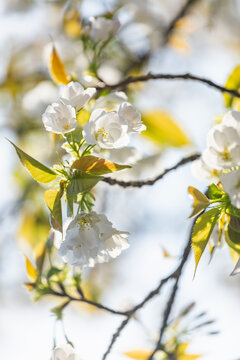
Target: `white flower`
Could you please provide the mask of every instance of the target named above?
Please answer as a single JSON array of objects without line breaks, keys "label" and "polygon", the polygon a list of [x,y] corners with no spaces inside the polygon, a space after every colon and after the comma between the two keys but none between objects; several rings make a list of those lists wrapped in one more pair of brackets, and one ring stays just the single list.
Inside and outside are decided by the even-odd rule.
[{"label": "white flower", "polygon": [[98,108],[102,108],[108,110],[118,110],[120,104],[127,101],[127,96],[124,92],[120,91],[118,92],[114,92],[110,93],[105,96],[102,96],[98,98],[93,106],[93,110]]},{"label": "white flower", "polygon": [[141,115],[130,103],[126,102],[125,102],[121,104],[119,108],[119,115],[123,122],[125,122],[128,126],[128,133],[137,133],[145,130],[146,128],[146,126],[142,123],[141,119]]},{"label": "white flower", "polygon": [[116,19],[107,19],[103,17],[99,17],[97,18],[92,18],[90,19],[91,23],[91,27],[90,34],[91,38],[96,42],[102,41],[104,42],[110,38],[110,37],[115,35],[118,30],[120,26],[120,22]]},{"label": "white flower", "polygon": [[47,131],[49,131],[58,134],[62,134],[67,133],[72,131],[76,128],[77,124],[76,117],[76,112],[74,108],[70,105],[67,105],[61,102],[56,102],[47,107],[42,117],[42,120]]},{"label": "white flower", "polygon": [[129,138],[127,132],[128,126],[122,122],[117,112],[115,111],[107,112],[101,109],[97,109],[92,112],[89,121],[84,127],[83,130],[83,136],[87,144],[92,145],[98,145],[104,149],[109,149],[120,148],[126,146],[129,142]]},{"label": "white flower", "polygon": [[211,168],[218,170],[228,169],[237,165],[240,164],[240,137],[236,129],[231,126],[229,126],[222,124],[220,124],[213,127],[209,132],[207,138],[207,149],[203,151],[202,157],[205,163]]},{"label": "white flower", "polygon": [[80,83],[72,81],[66,85],[61,85],[60,88],[59,92],[59,96],[62,102],[66,104],[74,106],[77,112],[79,110],[87,104],[94,94],[95,94],[96,90],[95,88],[87,88],[85,91],[83,87],[82,87]]},{"label": "white flower", "polygon": [[225,191],[226,191],[230,198],[232,204],[236,207],[240,209],[240,170],[234,170],[236,171],[231,171],[222,175],[220,178],[220,180],[222,184]]},{"label": "white flower", "polygon": [[67,344],[57,347],[53,350],[52,355],[50,360],[80,360],[80,359],[79,355],[75,354],[74,350],[71,345]]},{"label": "white flower", "polygon": [[67,228],[65,238],[59,250],[60,255],[63,256],[64,260],[73,265],[78,265],[83,268],[88,267],[94,267],[96,263],[108,262],[110,258],[115,258],[125,249],[129,247],[127,237],[130,233],[119,231],[113,228],[111,222],[109,222],[105,215],[93,212],[89,213],[82,213],[77,215],[70,223]]},{"label": "white flower", "polygon": [[221,174],[221,171],[214,169],[208,166],[201,157],[200,159],[196,160],[192,163],[191,169],[193,174],[196,178],[199,178],[205,180],[209,183],[217,183],[219,182],[219,178]]},{"label": "white flower", "polygon": [[240,112],[238,111],[228,111],[224,116],[222,122],[222,124],[233,127],[237,130],[238,134],[240,134]]}]

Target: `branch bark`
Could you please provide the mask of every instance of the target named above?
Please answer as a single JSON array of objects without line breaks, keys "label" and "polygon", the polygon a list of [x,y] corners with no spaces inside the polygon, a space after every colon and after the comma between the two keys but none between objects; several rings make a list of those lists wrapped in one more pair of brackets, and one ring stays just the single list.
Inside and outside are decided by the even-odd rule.
[{"label": "branch bark", "polygon": [[222,93],[227,93],[231,95],[239,98],[240,94],[237,90],[233,89],[229,89],[216,83],[209,79],[194,75],[189,73],[177,74],[154,74],[150,72],[148,74],[134,77],[130,76],[128,77],[116,84],[110,85],[106,84],[102,87],[99,89],[112,89],[110,90],[119,89],[123,89],[127,87],[127,85],[138,82],[144,82],[150,80],[190,80],[199,82],[209,86],[221,92]]},{"label": "branch bark", "polygon": [[123,181],[110,178],[111,177],[107,178],[107,177],[102,180],[110,185],[118,185],[124,188],[131,187],[135,187],[139,188],[148,185],[154,185],[157,181],[161,179],[170,172],[177,169],[182,166],[191,162],[192,162],[197,159],[201,156],[201,155],[197,153],[192,155],[191,155],[182,159],[177,163],[173,166],[166,169],[160,174],[154,178],[152,179],[140,181]]}]

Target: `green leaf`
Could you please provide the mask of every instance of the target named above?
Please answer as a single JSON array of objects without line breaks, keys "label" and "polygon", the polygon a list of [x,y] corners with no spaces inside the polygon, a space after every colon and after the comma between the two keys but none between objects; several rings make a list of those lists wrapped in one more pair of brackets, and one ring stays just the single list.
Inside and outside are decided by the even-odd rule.
[{"label": "green leaf", "polygon": [[230,248],[234,250],[235,251],[240,254],[240,233],[234,229],[230,226],[229,225],[225,232],[225,239]]},{"label": "green leaf", "polygon": [[191,195],[194,201],[193,206],[192,204],[193,210],[189,218],[191,218],[199,214],[207,208],[210,203],[209,204],[209,200],[205,195],[195,188],[191,186],[189,186],[188,189],[189,194]]},{"label": "green leaf", "polygon": [[44,199],[48,207],[51,212],[53,218],[56,222],[61,230],[62,226],[62,212],[61,203],[62,191],[60,190],[51,189],[53,190],[49,190],[45,191],[44,195]]},{"label": "green leaf", "polygon": [[128,165],[120,165],[112,162],[108,160],[97,157],[90,155],[88,156],[84,156],[77,160],[72,164],[72,168],[82,171],[95,176],[111,173],[124,169],[132,167]]},{"label": "green leaf", "polygon": [[92,189],[99,181],[103,179],[103,177],[101,176],[94,176],[81,171],[76,171],[72,178],[71,178],[70,182],[67,187],[67,192],[71,194],[76,194],[88,191]]},{"label": "green leaf", "polygon": [[38,161],[27,154],[18,147],[13,143],[10,140],[10,142],[14,147],[22,163],[28,170],[34,179],[39,182],[44,184],[49,183],[53,181],[57,178],[57,174],[51,169],[47,167]]},{"label": "green leaf", "polygon": [[67,216],[70,217],[73,215],[73,207],[75,196],[75,194],[69,193],[67,190],[66,194],[67,200]]},{"label": "green leaf", "polygon": [[56,275],[58,275],[62,270],[58,268],[53,266],[54,267],[51,267],[47,273],[47,279],[49,279],[53,276]]},{"label": "green leaf", "polygon": [[194,225],[192,235],[192,247],[194,252],[195,258],[195,265],[196,263],[195,270],[194,275],[195,275],[199,261],[204,251],[209,240],[214,227],[220,215],[220,209],[216,208],[212,208],[212,209],[206,212],[197,218],[197,219]]},{"label": "green leaf", "polygon": [[213,200],[217,199],[221,199],[223,196],[224,195],[225,195],[224,191],[222,191],[219,187],[214,184],[210,184],[212,185],[208,186],[208,194],[209,198]]},{"label": "green leaf", "polygon": [[240,218],[240,210],[233,206],[234,205],[229,204],[226,210],[226,212],[228,215],[235,216],[239,218]]},{"label": "green leaf", "polygon": [[[240,87],[240,65],[238,65],[232,72],[229,77],[225,85],[226,87],[227,88],[233,90],[238,90]],[[227,108],[231,108],[233,104],[234,98],[233,96],[227,93],[223,93],[225,105]]]},{"label": "green leaf", "polygon": [[226,241],[230,247],[231,248],[239,253],[240,251],[240,220],[238,217],[232,216],[231,215],[229,224],[225,234]]},{"label": "green leaf", "polygon": [[178,147],[189,145],[191,145],[191,142],[183,131],[176,123],[168,113],[160,110],[150,111],[142,114],[142,119],[147,128],[142,134],[145,137],[152,141],[156,144],[165,147],[169,146]]}]

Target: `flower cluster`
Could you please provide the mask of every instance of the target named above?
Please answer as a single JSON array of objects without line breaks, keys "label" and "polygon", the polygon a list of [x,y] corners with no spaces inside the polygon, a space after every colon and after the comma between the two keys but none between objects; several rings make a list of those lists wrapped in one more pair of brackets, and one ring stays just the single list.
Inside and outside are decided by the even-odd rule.
[{"label": "flower cluster", "polygon": [[[59,101],[48,106],[42,117],[46,130],[58,134],[62,134],[66,141],[63,145],[64,149],[72,154],[73,158],[61,165],[55,165],[54,170],[63,175],[62,183],[66,190],[66,197],[68,206],[73,207],[73,203],[79,204],[76,216],[70,222],[64,234],[59,253],[65,261],[72,265],[77,265],[82,268],[93,267],[97,263],[107,262],[111,258],[117,257],[123,250],[128,248],[129,244],[127,238],[129,233],[116,230],[103,214],[98,214],[92,211],[93,201],[90,190],[99,180],[95,173],[87,168],[82,168],[78,166],[73,166],[73,161],[77,162],[90,161],[92,165],[105,160],[90,156],[92,150],[101,155],[101,150],[109,150],[116,151],[127,146],[130,140],[130,134],[139,133],[146,129],[141,120],[141,115],[128,101],[126,94],[122,92],[110,93],[97,99],[92,99],[97,92],[95,88],[84,89],[80,83],[71,81],[66,85],[61,85],[59,91]],[[82,128],[78,125],[77,116],[84,107],[89,114],[89,120]],[[102,20],[92,20],[92,33],[106,39],[102,34],[97,32],[98,27],[103,24]],[[108,24],[108,35],[116,30],[116,23],[107,19],[104,23]],[[112,169],[128,167],[112,163]],[[106,168],[100,169],[97,174],[105,174]],[[75,138],[75,131],[80,131],[80,137]],[[87,171],[82,179],[82,171]],[[68,199],[73,199],[71,206]],[[69,141],[68,133],[72,133]],[[79,203],[78,195],[82,196]],[[107,172],[111,171],[107,166]],[[89,169],[92,167],[89,162]]]},{"label": "flower cluster", "polygon": [[87,267],[92,267],[97,263],[101,263],[109,261],[110,258],[115,258],[125,249],[129,247],[127,237],[130,233],[119,231],[113,228],[111,222],[109,222],[105,215],[92,212],[88,213],[82,212],[75,217],[70,223],[66,231],[65,239],[60,248],[59,253],[70,265],[78,265],[82,268]]},{"label": "flower cluster", "polygon": [[[196,174],[206,178],[211,184],[208,188],[208,198],[199,192],[190,188],[190,193],[195,200],[193,216],[200,215],[194,226],[192,237],[192,241],[197,266],[199,259],[207,244],[207,242],[212,256],[216,247],[220,248],[226,243],[230,247],[232,256],[235,260],[239,258],[240,250],[239,246],[240,240],[240,166],[240,112],[236,111],[230,111],[223,116],[221,123],[214,126],[210,130],[207,136],[207,147],[203,152],[201,158],[193,164],[193,169]],[[240,259],[232,273],[234,275],[240,272]],[[202,245],[197,245],[201,239]],[[205,218],[206,223],[201,221]],[[206,230],[207,236],[203,235]],[[204,210],[205,212],[201,215]]]},{"label": "flower cluster", "polygon": [[63,134],[74,131],[77,125],[76,115],[78,111],[86,105],[90,100],[95,93],[96,89],[92,88],[87,88],[86,90],[77,82],[71,82],[67,85],[61,85],[59,92],[59,101],[55,102],[48,106],[42,117],[43,122],[46,130],[58,134]]},{"label": "flower cluster", "polygon": [[216,183],[220,181],[230,197],[232,204],[238,208],[240,208],[240,170],[236,170],[240,165],[240,112],[236,111],[230,111],[224,115],[221,123],[211,128],[207,136],[207,147],[203,152],[200,160],[196,160],[193,165],[193,172],[200,177],[207,179],[210,183],[214,182]]}]

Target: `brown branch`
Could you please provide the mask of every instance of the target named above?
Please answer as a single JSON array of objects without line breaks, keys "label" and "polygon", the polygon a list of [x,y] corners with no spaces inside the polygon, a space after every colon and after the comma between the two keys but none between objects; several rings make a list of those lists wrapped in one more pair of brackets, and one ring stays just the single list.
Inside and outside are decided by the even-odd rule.
[{"label": "brown branch", "polygon": [[116,84],[110,85],[106,84],[100,89],[112,89],[125,88],[127,85],[138,82],[144,82],[150,80],[190,80],[199,82],[207,85],[223,93],[227,93],[231,95],[239,98],[240,94],[237,90],[233,89],[229,89],[218,84],[209,79],[187,73],[179,74],[154,74],[150,72],[148,74],[134,77],[130,76],[128,77]]},{"label": "brown branch", "polygon": [[189,10],[189,8],[198,0],[187,0],[185,4],[183,6],[177,13],[170,23],[168,25],[164,32],[163,37],[163,44],[166,44],[174,29],[178,21],[186,15]]},{"label": "brown branch", "polygon": [[197,153],[189,156],[182,159],[177,163],[173,166],[166,169],[160,174],[156,177],[152,179],[140,181],[123,181],[110,178],[107,178],[107,177],[102,180],[110,185],[118,185],[125,188],[130,187],[135,187],[139,188],[146,185],[154,185],[157,181],[161,179],[170,172],[188,163],[192,162],[200,157],[200,154]]},{"label": "brown branch", "polygon": [[[178,283],[182,274],[183,268],[190,254],[191,248],[191,235],[188,240],[187,244],[182,255],[180,263],[176,270],[167,277],[161,280],[158,286],[153,290],[138,304],[131,310],[130,310],[126,319],[122,321],[122,322],[112,337],[111,341],[106,352],[104,354],[102,360],[106,360],[107,356],[110,354],[111,350],[117,339],[123,330],[127,325],[135,313],[144,306],[147,302],[151,300],[154,296],[159,295],[160,291],[165,283],[172,279],[176,279],[169,299],[164,313],[164,317],[163,324],[161,328],[161,332],[160,339],[154,351],[149,359],[150,360],[156,352],[160,349],[162,337],[165,329],[167,325],[168,320],[178,288]],[[191,232],[192,234],[192,229]]]},{"label": "brown branch", "polygon": [[160,332],[158,341],[154,350],[150,356],[149,356],[148,360],[152,360],[155,354],[158,350],[160,350],[164,349],[162,342],[165,330],[167,328],[168,324],[169,317],[174,304],[174,303],[178,289],[179,281],[183,272],[183,270],[184,266],[187,261],[191,251],[191,245],[192,233],[193,227],[198,217],[196,217],[192,225],[189,236],[188,241],[183,253],[180,264],[176,272],[176,276],[174,285],[170,294],[166,307],[164,311],[162,324],[160,328]]}]

